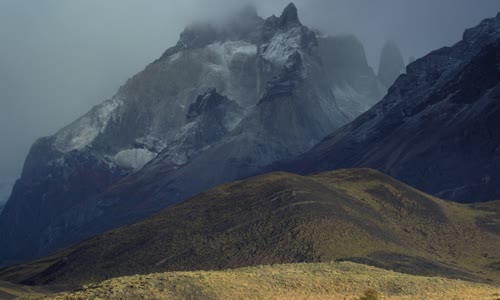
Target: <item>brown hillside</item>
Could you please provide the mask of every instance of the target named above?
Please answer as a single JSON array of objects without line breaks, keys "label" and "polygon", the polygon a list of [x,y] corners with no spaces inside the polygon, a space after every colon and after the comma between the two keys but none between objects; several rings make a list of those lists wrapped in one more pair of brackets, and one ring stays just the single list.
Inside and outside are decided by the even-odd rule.
[{"label": "brown hillside", "polygon": [[275,173],[220,186],[137,224],[117,229],[93,238],[55,255],[29,264],[11,267],[0,271],[0,279],[31,284],[83,284],[120,276],[171,271],[214,270],[271,264],[347,260],[418,275],[435,276],[481,281],[500,281],[500,245],[498,203],[469,206],[446,202],[429,196],[376,171],[364,169],[330,172],[308,177],[284,173]]}]

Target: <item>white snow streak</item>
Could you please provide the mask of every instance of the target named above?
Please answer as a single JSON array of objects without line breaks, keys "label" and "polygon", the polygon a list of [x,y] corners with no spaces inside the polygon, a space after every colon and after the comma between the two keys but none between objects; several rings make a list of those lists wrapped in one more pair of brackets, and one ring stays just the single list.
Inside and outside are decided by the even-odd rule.
[{"label": "white snow streak", "polygon": [[133,169],[137,170],[143,167],[157,156],[157,154],[150,151],[146,149],[131,149],[127,150],[124,150],[116,154],[112,159],[115,164],[123,168],[129,169]]},{"label": "white snow streak", "polygon": [[91,144],[98,135],[103,132],[116,109],[122,104],[122,101],[117,99],[112,99],[105,102],[95,108],[72,124],[62,130],[56,134],[55,148],[64,153],[70,151],[83,149],[85,147]]},{"label": "white snow streak", "polygon": [[261,46],[263,51],[262,55],[264,59],[272,63],[280,65],[284,65],[290,55],[297,51],[301,50],[301,40],[302,36],[299,27],[296,27],[285,32],[275,35],[268,44]]}]

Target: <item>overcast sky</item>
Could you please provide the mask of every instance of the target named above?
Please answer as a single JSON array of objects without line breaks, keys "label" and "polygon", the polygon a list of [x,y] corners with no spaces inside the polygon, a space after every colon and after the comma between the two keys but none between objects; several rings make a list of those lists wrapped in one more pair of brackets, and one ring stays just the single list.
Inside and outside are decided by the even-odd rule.
[{"label": "overcast sky", "polygon": [[[93,106],[112,96],[119,86],[127,79],[158,57],[169,47],[175,44],[182,29],[194,20],[219,18],[242,4],[243,0],[0,0],[0,178],[18,176],[30,145],[38,137],[52,134],[84,113]],[[371,65],[377,68],[379,52],[384,42],[389,39],[395,40],[400,46],[405,57],[414,56],[419,57],[434,49],[453,44],[460,39],[464,29],[475,25],[485,18],[495,16],[500,9],[500,0],[296,0],[303,23],[329,33],[354,33],[364,42]],[[260,16],[278,15],[289,0],[256,0]]]}]

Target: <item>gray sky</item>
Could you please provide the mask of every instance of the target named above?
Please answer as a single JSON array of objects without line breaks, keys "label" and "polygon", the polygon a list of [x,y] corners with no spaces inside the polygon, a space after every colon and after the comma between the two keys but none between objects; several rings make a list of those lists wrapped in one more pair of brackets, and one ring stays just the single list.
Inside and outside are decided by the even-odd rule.
[{"label": "gray sky", "polygon": [[[142,69],[159,56],[169,47],[175,44],[182,29],[194,20],[219,18],[241,4],[242,0],[0,0],[0,138],[2,142],[0,149],[0,178],[18,176],[29,147],[37,137],[49,135],[74,120],[95,105],[110,97],[125,80]],[[383,43],[388,39],[393,39],[399,44],[406,58],[410,56],[419,57],[437,48],[452,44],[460,39],[464,29],[475,25],[484,18],[494,16],[500,9],[499,0],[296,0],[303,23],[330,33],[353,33],[363,41],[371,64],[377,66],[379,53]],[[278,14],[290,0],[256,0],[261,17]]]}]

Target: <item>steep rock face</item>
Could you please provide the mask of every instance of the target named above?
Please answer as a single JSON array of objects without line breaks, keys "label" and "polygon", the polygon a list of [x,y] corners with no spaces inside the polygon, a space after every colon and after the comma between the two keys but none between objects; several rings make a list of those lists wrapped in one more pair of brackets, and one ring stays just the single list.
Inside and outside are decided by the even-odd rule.
[{"label": "steep rock face", "polygon": [[313,33],[292,18],[293,25],[279,21],[287,18],[283,16],[279,18],[271,17],[264,26],[265,38],[260,50],[263,66],[279,65],[282,60],[281,55],[287,56],[279,73],[268,82],[264,95],[255,107],[250,110],[239,124],[221,140],[192,155],[186,163],[173,167],[165,157],[161,154],[141,170],[114,185],[94,200],[99,205],[107,207],[109,212],[95,218],[91,225],[81,230],[82,238],[123,223],[123,220],[136,220],[149,215],[168,205],[173,204],[224,182],[244,178],[256,173],[260,173],[264,167],[273,162],[290,158],[305,152],[330,132],[332,128],[338,128],[347,122],[348,118],[339,110],[317,52],[317,42]]},{"label": "steep rock face", "polygon": [[40,256],[99,232],[145,217],[161,209],[222,182],[244,177],[259,171],[262,166],[303,153],[333,130],[347,123],[349,119],[339,108],[332,93],[318,50],[318,42],[314,33],[300,23],[296,7],[291,3],[279,18],[274,16],[264,20],[257,16],[254,9],[248,8],[221,26],[196,23],[183,32],[177,45],[164,53],[162,57],[127,82],[112,99],[105,102],[53,136],[41,139],[34,144],[26,161],[23,173],[0,219],[0,239],[8,245],[0,249],[0,264]]},{"label": "steep rock face", "polygon": [[[66,232],[64,228],[66,223],[83,224],[87,221],[88,215],[100,215],[100,211],[88,206],[85,201],[88,197],[101,192],[118,179],[124,177],[126,173],[114,166],[110,165],[97,153],[93,151],[83,152],[73,151],[65,155],[64,159],[58,158],[49,161],[45,169],[41,168],[35,171],[29,171],[32,166],[42,158],[50,158],[54,153],[46,153],[34,152],[34,150],[47,148],[42,143],[53,144],[55,139],[39,140],[30,153],[25,164],[25,171],[22,179],[18,180],[13,188],[13,192],[2,213],[0,220],[1,239],[4,243],[1,252],[3,256],[10,253],[25,257],[29,257],[47,251],[47,246],[57,248],[64,245],[71,240],[71,233]],[[77,216],[66,216],[68,210],[80,211]]]},{"label": "steep rock face", "polygon": [[478,26],[465,32],[462,41],[453,46],[437,50],[408,66],[406,75],[401,76],[393,86],[384,100],[352,123],[339,130],[324,140],[303,156],[288,165],[285,169],[306,173],[347,167],[362,166],[376,168],[424,191],[446,199],[462,202],[492,200],[500,198],[500,115],[500,16],[485,20]]},{"label": "steep rock face", "polygon": [[157,160],[163,169],[171,168],[175,169],[189,162],[192,158],[212,145],[218,142],[232,131],[239,122],[244,114],[243,108],[233,101],[217,93],[216,89],[211,89],[204,94],[199,96],[195,103],[191,104],[186,117],[189,123],[181,129],[177,135],[159,155]]},{"label": "steep rock face", "polygon": [[405,64],[404,59],[398,46],[394,41],[388,41],[384,46],[381,53],[380,63],[378,76],[383,85],[388,89],[405,70]]},{"label": "steep rock face", "polygon": [[382,99],[385,94],[386,89],[381,83],[373,70],[368,63],[363,45],[356,37],[348,35],[343,36],[329,37],[322,37],[318,38],[319,44],[319,53],[321,56],[337,102],[341,110],[353,119],[366,111]]}]

